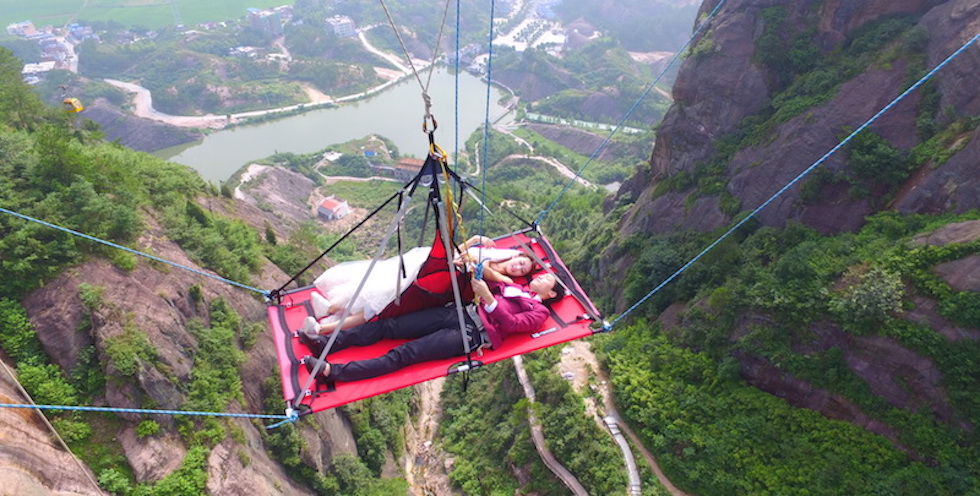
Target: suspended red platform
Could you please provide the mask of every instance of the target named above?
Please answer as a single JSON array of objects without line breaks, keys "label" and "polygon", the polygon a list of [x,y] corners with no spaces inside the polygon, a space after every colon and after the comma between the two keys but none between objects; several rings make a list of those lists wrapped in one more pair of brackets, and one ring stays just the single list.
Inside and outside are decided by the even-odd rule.
[{"label": "suspended red platform", "polygon": [[[305,319],[313,314],[309,298],[314,287],[305,287],[280,294],[279,303],[268,305],[268,313],[278,354],[285,402],[296,408],[301,414],[313,413],[455,373],[467,362],[465,357],[431,361],[412,365],[379,377],[351,382],[333,382],[329,390],[314,381],[311,387],[322,389],[307,392],[301,391],[310,378],[306,368],[300,360],[311,353],[298,339],[297,334]],[[497,247],[531,250],[547,269],[553,271],[568,287],[568,295],[550,306],[551,315],[537,332],[527,335],[511,335],[500,348],[472,354],[473,365],[481,366],[522,354],[574,340],[593,334],[592,325],[599,318],[599,313],[547,240],[531,229],[495,239]],[[391,317],[428,307],[447,304],[453,301],[450,274],[441,237],[437,233],[429,258],[423,266],[417,279],[403,293],[400,302],[389,305],[377,318]],[[405,340],[387,340],[363,347],[352,347],[328,354],[326,359],[333,364],[379,357]],[[454,271],[464,291],[464,301],[472,294],[468,286],[468,276]]]}]

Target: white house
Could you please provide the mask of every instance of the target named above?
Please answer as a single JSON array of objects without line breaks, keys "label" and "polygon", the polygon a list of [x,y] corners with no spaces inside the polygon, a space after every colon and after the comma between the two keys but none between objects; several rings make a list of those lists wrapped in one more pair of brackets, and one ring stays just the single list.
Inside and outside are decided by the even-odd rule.
[{"label": "white house", "polygon": [[347,216],[350,212],[350,208],[347,201],[338,199],[331,195],[322,201],[318,208],[318,216],[324,220],[337,220]]},{"label": "white house", "polygon": [[356,25],[350,17],[340,15],[336,15],[326,20],[326,21],[332,28],[334,34],[341,37],[348,37],[356,35]]}]

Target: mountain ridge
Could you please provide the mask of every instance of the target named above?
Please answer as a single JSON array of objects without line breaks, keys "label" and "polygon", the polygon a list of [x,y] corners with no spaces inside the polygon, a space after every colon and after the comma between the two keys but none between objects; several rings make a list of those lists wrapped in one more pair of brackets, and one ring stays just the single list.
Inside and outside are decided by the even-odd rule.
[{"label": "mountain ridge", "polygon": [[[622,225],[623,234],[663,232],[688,227],[705,231],[725,225],[735,212],[723,212],[717,205],[717,195],[700,196],[691,203],[689,190],[672,191],[657,197],[656,187],[677,173],[694,171],[697,163],[710,160],[714,141],[737,131],[743,120],[765,110],[774,95],[769,71],[756,60],[757,22],[765,8],[783,5],[780,1],[731,1],[694,46],[711,43],[715,48],[705,57],[693,56],[683,64],[674,87],[675,104],[662,122],[649,166],[624,184],[618,198],[632,195],[636,201]],[[843,129],[854,129],[904,90],[906,66],[898,63],[886,68],[869,70],[844,83],[831,101],[793,118],[775,128],[763,147],[747,146],[735,152],[722,175],[728,177],[726,191],[746,209],[754,208],[839,141]],[[832,43],[873,19],[910,11],[923,15],[918,24],[930,34],[926,65],[932,67],[971,38],[980,27],[980,18],[968,15],[978,2],[966,0],[941,2],[871,2],[858,6],[833,1],[822,6],[820,44]],[[980,195],[973,195],[978,179],[956,174],[961,191],[943,192],[940,178],[963,172],[963,161],[976,156],[977,132],[967,134],[970,145],[952,156],[946,164],[927,173],[914,194],[909,194],[896,204],[903,213],[930,211],[929,206],[950,203],[953,211],[960,212],[980,206]],[[799,207],[799,188],[795,188],[758,216],[763,225],[779,225],[792,218],[828,232],[852,231],[861,226],[861,219],[875,210],[863,202],[837,198],[824,207]],[[952,109],[955,116],[980,114],[980,97],[959,85],[980,67],[980,56],[974,47],[936,76],[936,90],[940,97],[939,109]],[[917,141],[915,124],[923,96],[921,90],[899,104],[870,128],[896,146],[907,151]],[[835,172],[845,169],[844,154],[840,152],[829,158],[824,167]],[[822,2],[799,2],[787,19],[803,15]],[[948,125],[951,119],[939,114],[935,120]],[[785,158],[794,158],[792,167],[783,167]],[[702,5],[705,13],[718,2]],[[704,72],[718,77],[702,78]],[[840,221],[835,229],[831,220]]]}]

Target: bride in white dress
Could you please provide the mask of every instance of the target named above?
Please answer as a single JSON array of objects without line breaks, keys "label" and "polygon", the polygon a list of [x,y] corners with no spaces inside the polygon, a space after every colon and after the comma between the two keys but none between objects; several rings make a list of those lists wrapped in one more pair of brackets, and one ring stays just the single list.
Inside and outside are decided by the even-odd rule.
[{"label": "bride in white dress", "polygon": [[[418,247],[405,252],[401,257],[395,256],[377,262],[350,308],[349,315],[342,328],[347,328],[364,323],[378,314],[394,300],[414,280],[430,252],[431,247]],[[310,295],[316,319],[320,320],[328,316],[338,315],[347,307],[370,265],[371,260],[361,260],[342,263],[328,269],[313,282],[317,290]],[[460,247],[468,254],[466,262],[472,267],[480,262],[484,262],[484,278],[497,281],[512,282],[511,278],[526,275],[532,271],[534,264],[527,255],[519,250],[496,248],[492,239],[475,235]],[[330,332],[339,326],[332,318],[320,322],[319,332]],[[457,257],[456,264],[461,265],[465,262]],[[400,271],[404,262],[405,272]]]}]

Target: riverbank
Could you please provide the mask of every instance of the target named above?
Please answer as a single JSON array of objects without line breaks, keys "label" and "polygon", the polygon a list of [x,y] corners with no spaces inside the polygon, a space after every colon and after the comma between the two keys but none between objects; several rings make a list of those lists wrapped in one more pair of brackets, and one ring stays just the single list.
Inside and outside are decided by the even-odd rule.
[{"label": "riverbank", "polygon": [[[428,150],[428,140],[421,128],[425,107],[418,84],[411,80],[403,80],[389,85],[369,96],[361,95],[358,101],[324,108],[297,110],[290,115],[279,113],[220,129],[209,129],[201,141],[153,152],[156,156],[192,167],[210,182],[224,182],[240,168],[248,163],[280,153],[304,154],[322,150],[329,146],[373,135],[385,136],[397,147],[402,156],[424,157]],[[457,86],[456,76],[439,67],[430,81],[431,111],[441,124],[434,138],[447,150],[455,148],[457,130],[460,144],[475,130],[479,129],[485,121],[487,86],[471,74],[461,72]],[[504,109],[497,101],[508,99],[509,95],[497,88],[492,88],[491,115],[498,115]],[[458,127],[453,121],[458,111]],[[460,104],[456,105],[456,90]]]},{"label": "riverbank", "polygon": [[223,115],[207,114],[200,116],[181,116],[162,113],[153,108],[151,92],[144,87],[131,83],[109,79],[103,81],[134,95],[134,115],[178,127],[219,130],[241,125],[253,124],[271,119],[278,119],[292,116],[300,113],[334,107],[344,103],[352,103],[372,97],[399,83],[412,75],[404,74],[396,78],[362,92],[337,98],[322,93],[307,90],[307,95],[311,98],[310,102],[292,105],[278,108]]},{"label": "riverbank", "polygon": [[[375,72],[388,81],[361,92],[340,97],[332,97],[308,86],[304,87],[309,102],[271,109],[244,112],[223,115],[209,114],[198,116],[183,116],[167,114],[157,111],[152,104],[152,94],[148,89],[137,84],[110,79],[103,79],[108,83],[129,93],[134,94],[134,114],[139,117],[157,121],[178,127],[186,127],[204,129],[224,129],[237,125],[251,124],[273,118],[277,119],[288,117],[299,113],[333,107],[339,104],[357,102],[380,93],[410,77],[415,77],[415,72],[404,65],[397,57],[375,48],[368,40],[364,33],[376,26],[367,26],[359,31],[358,36],[365,49],[385,59],[400,70],[397,71],[381,67],[375,67]],[[432,61],[411,60],[412,67],[420,73],[430,70],[436,70]]]}]

